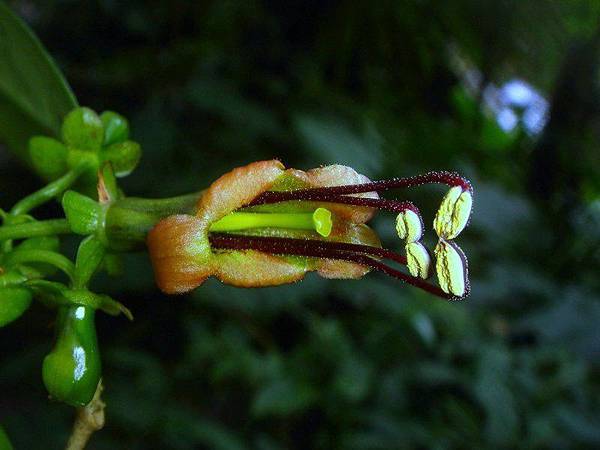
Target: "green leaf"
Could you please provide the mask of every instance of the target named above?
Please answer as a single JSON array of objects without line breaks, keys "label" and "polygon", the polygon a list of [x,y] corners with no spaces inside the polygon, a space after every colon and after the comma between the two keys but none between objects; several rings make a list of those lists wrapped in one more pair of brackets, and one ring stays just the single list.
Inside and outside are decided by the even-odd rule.
[{"label": "green leaf", "polygon": [[284,379],[275,381],[271,384],[269,384],[260,389],[255,398],[252,407],[252,413],[254,417],[261,418],[267,416],[284,416],[296,413],[304,410],[311,406],[315,401],[317,396],[312,386],[305,384],[300,384],[291,380]]},{"label": "green leaf", "polygon": [[0,425],[0,449],[3,450],[12,450],[13,448],[7,435],[2,427]]},{"label": "green leaf", "polygon": [[32,135],[50,135],[59,137],[62,118],[77,105],[77,101],[60,71],[57,67],[32,31],[2,2],[0,2],[0,140],[8,145],[15,154],[25,161],[30,162],[27,143]]}]

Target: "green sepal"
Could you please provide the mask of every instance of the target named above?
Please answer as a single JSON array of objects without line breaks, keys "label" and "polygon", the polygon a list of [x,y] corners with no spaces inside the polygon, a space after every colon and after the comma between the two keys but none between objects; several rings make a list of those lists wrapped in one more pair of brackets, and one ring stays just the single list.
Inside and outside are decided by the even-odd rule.
[{"label": "green sepal", "polygon": [[28,309],[31,303],[32,295],[30,291],[23,287],[0,287],[0,327],[3,327],[17,319]]},{"label": "green sepal", "polygon": [[61,283],[45,280],[29,280],[23,284],[32,291],[36,299],[43,303],[46,307],[55,307],[69,305],[70,303],[65,295],[69,288],[65,285]]},{"label": "green sepal", "polygon": [[64,174],[68,170],[67,161],[67,156],[68,152],[66,146],[55,139],[44,136],[35,136],[29,140],[29,150],[33,167],[41,176],[48,180],[55,180]]},{"label": "green sepal", "polygon": [[103,207],[97,202],[88,197],[73,191],[67,191],[64,195],[62,201],[63,209],[68,222],[73,232],[77,234],[86,235],[93,234],[98,228],[102,219],[103,213]]},{"label": "green sepal", "polygon": [[80,243],[77,253],[75,267],[74,287],[78,288],[82,288],[86,287],[94,273],[97,271],[101,264],[105,254],[105,246],[94,236],[89,236]]},{"label": "green sepal", "polygon": [[62,125],[62,133],[63,141],[68,145],[82,150],[97,151],[101,148],[104,137],[104,127],[101,119],[94,111],[86,107],[78,107],[69,112],[65,118]]},{"label": "green sepal", "polygon": [[127,140],[129,137],[129,125],[127,119],[115,112],[111,111],[104,111],[100,117],[104,126],[104,136],[103,145],[107,146]]},{"label": "green sepal", "polygon": [[44,280],[29,280],[24,285],[32,290],[36,298],[41,301],[47,306],[52,307],[60,307],[72,305],[80,305],[97,310],[98,309],[110,315],[115,316],[122,314],[130,320],[133,320],[133,316],[130,310],[122,304],[107,295],[94,293],[86,289],[72,289],[61,283]]},{"label": "green sepal", "polygon": [[102,151],[102,160],[111,162],[116,177],[123,177],[128,175],[135,169],[139,162],[141,157],[141,148],[139,144],[133,141],[127,141],[113,144]]},{"label": "green sepal", "polygon": [[93,294],[97,296],[97,300],[100,304],[99,309],[103,311],[103,312],[112,316],[117,316],[123,314],[127,319],[131,321],[134,319],[133,315],[130,310],[121,303],[111,298],[110,296],[102,294]]},{"label": "green sepal", "polygon": [[57,337],[55,345],[50,354],[46,356],[43,362],[42,372],[43,382],[52,398],[77,407],[85,406],[92,400],[101,376],[101,364],[94,321],[95,315],[95,309],[81,305],[60,307],[57,318]]},{"label": "green sepal", "polygon": [[64,294],[67,301],[72,304],[80,304],[94,309],[98,309],[110,315],[115,316],[122,314],[130,320],[133,320],[133,316],[129,309],[127,308],[119,302],[107,295],[94,293],[86,289],[69,289]]}]

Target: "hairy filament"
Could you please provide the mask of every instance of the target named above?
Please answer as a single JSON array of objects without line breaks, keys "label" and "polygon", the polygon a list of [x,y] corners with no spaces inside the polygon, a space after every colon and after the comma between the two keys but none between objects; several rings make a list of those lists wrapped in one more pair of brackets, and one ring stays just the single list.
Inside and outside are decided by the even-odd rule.
[{"label": "hairy filament", "polygon": [[[426,174],[405,178],[394,178],[386,180],[375,181],[368,183],[349,185],[303,189],[288,191],[268,191],[264,192],[255,198],[248,206],[275,203],[292,200],[315,200],[335,202],[342,196],[353,194],[385,191],[392,189],[407,188],[427,184],[438,183],[447,185],[452,187],[459,186],[466,190],[472,190],[470,182],[468,180],[456,173],[442,171],[440,172],[430,172]],[[373,207],[381,207],[378,205]]]},{"label": "hairy filament", "polygon": [[376,260],[371,256],[389,259],[406,265],[406,258],[382,248],[346,243],[286,238],[265,237],[211,233],[209,237],[212,247],[216,249],[241,250],[254,250],[274,254],[282,254],[342,260],[367,266],[440,297],[448,299],[452,299],[457,297],[445,293],[442,289],[423,280],[404,273]]},{"label": "hairy filament", "polygon": [[[332,195],[320,193],[312,193],[305,198],[280,199],[278,196],[269,196],[262,200],[262,195],[267,194],[279,194],[284,192],[277,192],[267,191],[261,195],[248,206],[255,206],[263,204],[268,204],[291,200],[312,201],[316,201],[340,204],[369,207],[396,213],[400,213],[407,210],[411,210],[419,214],[418,208],[411,201],[401,201],[377,198],[357,197],[342,195]],[[300,191],[284,191],[288,193],[302,192]],[[259,203],[256,203],[258,199]]]}]

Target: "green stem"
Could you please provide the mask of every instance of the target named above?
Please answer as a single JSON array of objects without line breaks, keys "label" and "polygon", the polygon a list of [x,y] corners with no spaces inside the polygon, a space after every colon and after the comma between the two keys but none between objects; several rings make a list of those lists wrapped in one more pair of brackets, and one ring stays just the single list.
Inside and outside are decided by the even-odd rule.
[{"label": "green stem", "polygon": [[65,273],[72,282],[74,280],[75,268],[74,264],[67,258],[61,254],[52,251],[35,249],[29,250],[21,250],[17,249],[9,254],[7,260],[8,264],[39,263],[46,263],[54,266]]},{"label": "green stem", "polygon": [[33,237],[54,235],[59,234],[67,234],[72,232],[66,219],[52,219],[52,220],[28,222],[21,224],[0,226],[0,241],[3,241],[13,239],[21,239]]},{"label": "green stem", "polygon": [[31,210],[49,201],[62,193],[72,185],[87,168],[86,164],[81,164],[68,172],[60,178],[50,183],[41,189],[21,199],[18,203],[14,205],[11,211],[11,215],[19,215],[28,213]]},{"label": "green stem", "polygon": [[194,214],[195,206],[201,192],[183,196],[164,199],[144,199],[131,197],[118,200],[107,209],[104,223],[106,237],[112,249],[122,251],[134,249],[143,245],[147,234],[157,222],[168,216],[176,214]]}]

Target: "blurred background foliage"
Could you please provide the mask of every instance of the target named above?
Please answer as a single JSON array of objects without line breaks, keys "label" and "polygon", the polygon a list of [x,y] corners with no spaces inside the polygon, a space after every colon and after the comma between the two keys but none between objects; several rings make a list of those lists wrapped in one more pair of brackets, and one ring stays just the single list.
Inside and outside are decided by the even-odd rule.
[{"label": "blurred background foliage", "polygon": [[[166,297],[155,289],[146,255],[128,255],[123,279],[99,278],[96,287],[125,303],[136,314],[134,323],[102,315],[97,318],[104,368],[108,420],[106,428],[94,437],[89,449],[170,449],[271,450],[297,448],[400,449],[525,448],[530,449],[600,448],[600,156],[600,3],[596,1],[518,0],[390,1],[313,0],[285,2],[249,0],[194,1],[118,1],[21,0],[8,2],[29,23],[63,69],[81,103],[97,110],[112,109],[127,115],[145,152],[140,168],[123,183],[128,195],[161,197],[198,190],[232,167],[263,158],[279,157],[288,165],[304,169],[328,163],[348,164],[372,178],[414,174],[436,169],[459,170],[473,179],[476,195],[472,224],[459,240],[469,257],[473,294],[463,303],[446,303],[374,273],[359,281],[326,281],[311,275],[301,284],[272,289],[240,290],[211,281],[186,297]],[[61,448],[69,434],[73,410],[47,401],[40,374],[41,360],[51,347],[53,313],[37,305],[15,324],[0,331],[0,420],[18,449]],[[0,189],[3,208],[41,184],[39,180],[0,148]],[[430,187],[399,194],[420,204],[429,224],[444,190]],[[390,216],[375,223],[387,242],[394,245]],[[60,214],[56,207],[47,207],[44,216]]]}]

